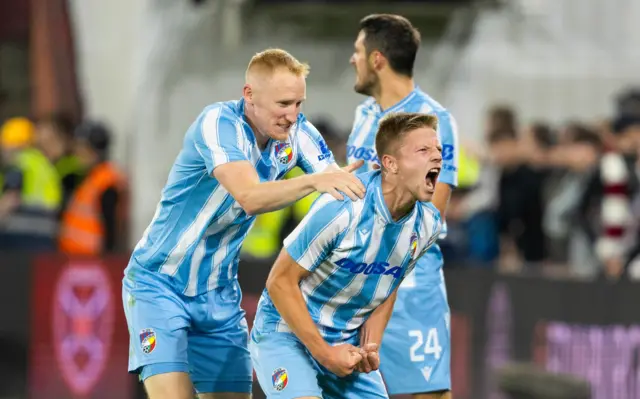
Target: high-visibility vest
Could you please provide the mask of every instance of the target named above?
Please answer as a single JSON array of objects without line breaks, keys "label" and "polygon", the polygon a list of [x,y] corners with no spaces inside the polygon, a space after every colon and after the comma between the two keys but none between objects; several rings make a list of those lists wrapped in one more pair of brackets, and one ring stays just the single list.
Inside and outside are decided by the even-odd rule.
[{"label": "high-visibility vest", "polygon": [[[121,195],[125,190],[125,179],[112,164],[105,162],[92,169],[73,195],[62,217],[59,239],[59,247],[62,252],[72,255],[94,256],[103,253],[105,233],[102,217],[101,199],[105,191],[110,188],[116,188]],[[121,217],[124,217],[122,206],[122,196],[119,196]]]},{"label": "high-visibility vest", "polygon": [[28,148],[21,151],[16,157],[15,165],[22,173],[22,189],[20,199],[20,206],[5,219],[2,224],[2,232],[9,234],[34,235],[50,237],[54,237],[57,232],[56,212],[61,203],[62,197],[62,191],[59,177],[56,170],[47,158],[39,150]]}]

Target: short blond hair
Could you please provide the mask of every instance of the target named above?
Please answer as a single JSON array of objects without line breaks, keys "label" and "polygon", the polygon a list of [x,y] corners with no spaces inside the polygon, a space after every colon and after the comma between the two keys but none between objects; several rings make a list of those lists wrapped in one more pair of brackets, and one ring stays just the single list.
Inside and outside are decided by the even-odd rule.
[{"label": "short blond hair", "polygon": [[438,120],[435,115],[420,113],[413,113],[400,112],[388,114],[380,122],[376,136],[375,145],[379,159],[384,155],[393,155],[397,149],[399,141],[403,138],[405,134],[420,128],[430,128],[437,131],[438,125]]},{"label": "short blond hair", "polygon": [[310,68],[307,63],[302,63],[289,53],[287,51],[280,49],[268,49],[254,55],[251,59],[246,70],[246,74],[248,77],[249,72],[257,69],[266,72],[272,72],[278,68],[285,68],[290,72],[296,75],[305,77],[308,76]]}]

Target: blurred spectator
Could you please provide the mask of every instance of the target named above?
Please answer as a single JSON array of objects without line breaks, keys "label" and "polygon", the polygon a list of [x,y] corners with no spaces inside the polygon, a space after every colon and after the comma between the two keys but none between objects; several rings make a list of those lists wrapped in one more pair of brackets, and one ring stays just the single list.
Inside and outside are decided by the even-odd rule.
[{"label": "blurred spectator", "polygon": [[523,263],[527,264],[536,263],[542,261],[545,253],[544,248],[544,236],[542,228],[544,173],[531,167],[528,162],[529,158],[524,155],[516,133],[513,129],[502,129],[491,132],[489,139],[491,156],[494,162],[500,169],[500,176],[497,189],[497,212],[496,216],[500,234],[501,260],[504,266],[509,268]]},{"label": "blurred spectator", "polygon": [[0,141],[4,169],[2,193],[0,197],[0,249],[11,250],[20,250],[27,249],[31,251],[50,250],[55,249],[55,235],[57,231],[57,212],[61,203],[62,196],[59,178],[55,168],[43,154],[32,146],[34,137],[34,126],[27,118],[14,118],[7,121],[1,128]]},{"label": "blurred spectator", "polygon": [[562,140],[560,145],[549,153],[549,164],[557,167],[548,195],[548,199],[543,222],[545,234],[549,239],[549,254],[552,261],[557,263],[568,264],[574,275],[591,276],[597,268],[599,263],[593,252],[592,244],[584,228],[584,223],[579,216],[579,206],[589,180],[591,171],[595,168],[604,148],[601,137],[593,130],[581,125],[573,123],[565,128],[564,132],[568,133]]},{"label": "blurred spectator", "polygon": [[596,249],[597,258],[605,268],[604,272],[610,277],[617,278],[622,274],[626,256],[630,248],[626,239],[631,215],[630,200],[637,195],[640,185],[635,171],[638,158],[637,151],[640,145],[640,117],[622,116],[615,120],[613,130],[616,135],[616,148],[608,150],[600,161],[596,169],[590,178],[580,205],[580,218],[592,244]]},{"label": "blurred spectator", "polygon": [[60,177],[63,191],[63,199],[61,209],[61,213],[66,206],[71,196],[84,177],[84,171],[77,157],[73,152],[73,133],[74,125],[70,117],[61,113],[54,113],[37,120],[35,140],[37,146],[47,157],[54,165]]},{"label": "blurred spectator", "polygon": [[85,122],[76,128],[76,154],[83,168],[87,170],[87,175],[73,195],[63,215],[59,241],[61,250],[67,254],[92,256],[124,249],[124,245],[126,213],[126,185],[125,178],[109,160],[108,152],[111,138],[111,134],[103,124],[91,122]]}]

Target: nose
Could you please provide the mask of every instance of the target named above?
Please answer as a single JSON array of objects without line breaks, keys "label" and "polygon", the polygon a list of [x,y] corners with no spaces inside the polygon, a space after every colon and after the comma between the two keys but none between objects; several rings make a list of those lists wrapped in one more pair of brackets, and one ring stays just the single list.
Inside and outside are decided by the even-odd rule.
[{"label": "nose", "polygon": [[351,65],[355,65],[355,54],[352,54],[352,55],[349,60],[349,62]]}]

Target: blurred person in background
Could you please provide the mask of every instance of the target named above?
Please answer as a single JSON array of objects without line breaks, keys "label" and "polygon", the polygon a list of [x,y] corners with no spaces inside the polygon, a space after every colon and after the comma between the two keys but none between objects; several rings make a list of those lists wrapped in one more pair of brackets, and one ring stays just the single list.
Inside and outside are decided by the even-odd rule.
[{"label": "blurred person in background", "polygon": [[515,110],[505,105],[494,105],[487,110],[483,135],[485,142],[485,146],[470,144],[465,146],[465,157],[473,161],[470,167],[473,172],[475,184],[467,189],[453,195],[448,211],[447,219],[456,222],[461,229],[453,232],[464,244],[465,266],[493,267],[500,254],[500,244],[496,214],[498,206],[498,191],[501,173],[501,169],[498,160],[491,155],[492,133],[500,131],[516,131],[518,124],[518,120]]},{"label": "blurred person in background", "polygon": [[0,145],[2,149],[3,175],[2,190],[0,197],[0,250],[54,251],[56,247],[55,240],[57,229],[57,215],[62,199],[62,195],[59,177],[55,169],[43,153],[33,147],[34,135],[34,127],[31,121],[25,118],[14,118],[7,120],[0,129]]},{"label": "blurred person in background", "polygon": [[588,274],[603,274],[610,278],[616,279],[622,276],[629,250],[629,233],[633,235],[631,201],[640,191],[640,183],[636,170],[638,162],[638,148],[640,148],[640,116],[618,116],[613,123],[613,131],[616,137],[616,147],[606,151],[599,161],[588,182],[579,206],[580,219],[595,251],[596,257],[603,269],[599,267],[595,270],[591,270]]},{"label": "blurred person in background", "polygon": [[524,154],[516,131],[509,129],[500,129],[490,134],[489,139],[490,155],[494,164],[500,169],[497,190],[497,201],[496,218],[501,238],[500,242],[501,262],[502,267],[509,269],[516,268],[523,265],[533,265],[542,261],[545,253],[544,248],[544,234],[542,228],[544,175],[530,166],[530,158]]},{"label": "blurred person in background", "polygon": [[125,177],[109,160],[109,150],[111,139],[111,132],[101,123],[87,121],[78,126],[75,131],[75,153],[82,169],[87,171],[86,177],[79,185],[71,197],[67,206],[62,215],[59,239],[59,248],[64,253],[75,256],[97,256],[122,250],[125,235],[126,201],[126,186]]},{"label": "blurred person in background", "polygon": [[36,121],[35,144],[47,157],[52,162],[59,174],[63,191],[63,199],[61,208],[61,212],[65,209],[68,202],[74,192],[84,177],[85,173],[84,169],[74,152],[74,124],[70,117],[63,113],[53,113],[40,118]]},{"label": "blurred person in background", "polygon": [[590,220],[582,220],[579,216],[579,207],[592,171],[596,166],[605,148],[601,136],[588,126],[572,123],[561,130],[564,132],[563,141],[548,154],[548,163],[556,168],[548,196],[543,222],[544,233],[548,238],[550,260],[557,264],[568,265],[568,269],[573,275],[583,277],[592,276],[597,269],[599,263],[594,253],[591,241],[584,228],[584,223]]},{"label": "blurred person in background", "polygon": [[[362,19],[350,61],[356,72],[355,91],[368,97],[356,110],[354,124],[348,140],[347,154],[349,163],[365,160],[368,166],[361,171],[377,168],[381,165],[375,149],[376,134],[380,120],[385,116],[397,112],[416,112],[436,115],[438,137],[442,147],[442,171],[438,178],[432,202],[440,212],[444,221],[451,192],[457,186],[458,158],[458,148],[457,125],[452,115],[441,105],[421,90],[415,83],[413,77],[415,59],[420,45],[420,34],[407,19],[399,15],[373,14]],[[450,332],[448,322],[450,315],[444,280],[442,253],[438,245],[433,245],[399,289],[396,304],[380,348],[381,368],[390,394],[413,394],[415,398],[449,398],[451,389],[450,362]],[[421,345],[428,342],[436,349],[424,355],[415,356],[415,348],[426,353]],[[380,221],[376,220],[373,229],[380,230]],[[421,335],[411,335],[411,331],[418,331]],[[441,238],[447,235],[445,225]],[[421,152],[426,154],[426,149],[422,147]],[[424,370],[429,370],[427,379]]]}]

